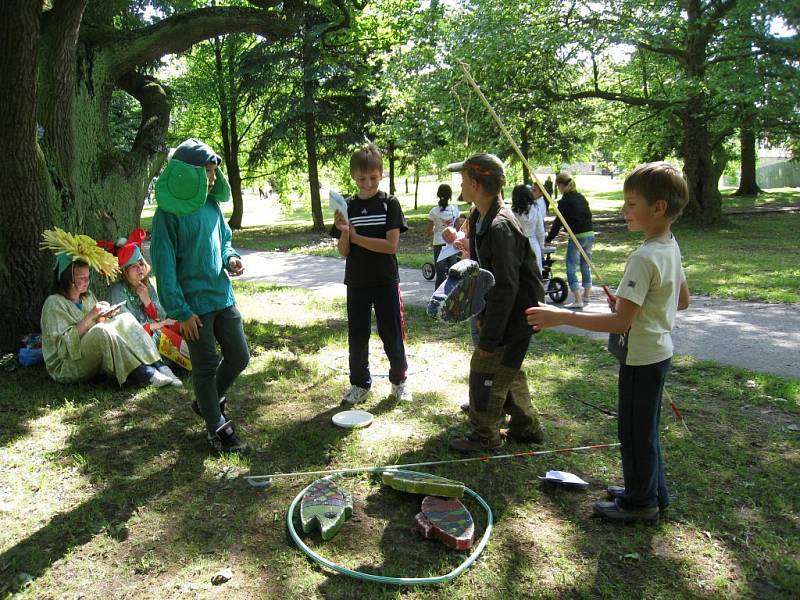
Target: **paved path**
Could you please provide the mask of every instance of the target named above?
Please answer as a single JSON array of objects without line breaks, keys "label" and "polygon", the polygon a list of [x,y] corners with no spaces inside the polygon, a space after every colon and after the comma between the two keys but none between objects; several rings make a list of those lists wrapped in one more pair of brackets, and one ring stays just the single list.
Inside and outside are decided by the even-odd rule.
[{"label": "paved path", "polygon": [[[722,300],[693,296],[690,308],[679,313],[673,335],[676,354],[690,355],[724,364],[800,379],[800,306]],[[343,259],[274,252],[258,252],[241,249],[246,269],[242,280],[263,281],[307,288],[333,296],[345,296]],[[433,282],[424,280],[419,269],[400,268],[401,288],[405,303],[423,306],[427,304],[433,289]],[[607,310],[602,292],[598,290],[587,310],[592,311]],[[587,332],[569,327],[558,328],[566,332],[604,339],[606,335]]]}]

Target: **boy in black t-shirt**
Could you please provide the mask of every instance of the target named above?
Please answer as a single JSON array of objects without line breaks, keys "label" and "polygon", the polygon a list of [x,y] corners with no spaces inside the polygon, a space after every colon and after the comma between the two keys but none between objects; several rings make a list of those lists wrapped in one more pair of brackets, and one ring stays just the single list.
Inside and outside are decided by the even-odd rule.
[{"label": "boy in black t-shirt", "polygon": [[404,329],[403,306],[399,288],[399,274],[396,256],[400,234],[407,230],[406,221],[397,198],[377,189],[383,176],[382,156],[376,146],[369,144],[354,152],[350,160],[350,172],[358,188],[357,194],[347,199],[348,208],[346,217],[337,210],[331,236],[338,238],[338,253],[346,257],[345,282],[347,289],[347,299],[350,387],[343,396],[342,404],[352,405],[366,401],[372,381],[368,362],[369,340],[371,329],[371,312],[374,307],[378,332],[390,363],[389,378],[392,385],[392,394],[397,400],[412,401],[412,396],[406,381],[407,364],[404,345]]}]

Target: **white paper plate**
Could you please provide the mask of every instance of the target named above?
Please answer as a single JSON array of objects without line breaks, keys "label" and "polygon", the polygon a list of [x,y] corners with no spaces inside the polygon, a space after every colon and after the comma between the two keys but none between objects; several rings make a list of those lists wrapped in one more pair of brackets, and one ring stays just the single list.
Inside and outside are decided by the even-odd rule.
[{"label": "white paper plate", "polygon": [[361,428],[369,426],[373,420],[374,416],[370,413],[362,410],[347,410],[335,414],[332,418],[332,421],[334,425],[344,428]]}]

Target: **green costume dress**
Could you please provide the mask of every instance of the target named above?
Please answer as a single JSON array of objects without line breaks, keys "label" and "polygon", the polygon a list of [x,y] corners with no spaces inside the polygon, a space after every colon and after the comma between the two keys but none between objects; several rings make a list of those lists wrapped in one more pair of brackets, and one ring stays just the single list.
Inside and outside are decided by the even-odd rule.
[{"label": "green costume dress", "polygon": [[88,291],[80,307],[60,294],[53,294],[46,299],[42,311],[42,348],[47,371],[55,381],[66,383],[87,380],[102,372],[115,377],[121,386],[131,372],[142,363],[148,365],[159,361],[159,354],[153,342],[136,319],[130,313],[122,313],[104,322],[93,325],[81,338],[78,334],[77,323],[92,310],[98,300]]}]

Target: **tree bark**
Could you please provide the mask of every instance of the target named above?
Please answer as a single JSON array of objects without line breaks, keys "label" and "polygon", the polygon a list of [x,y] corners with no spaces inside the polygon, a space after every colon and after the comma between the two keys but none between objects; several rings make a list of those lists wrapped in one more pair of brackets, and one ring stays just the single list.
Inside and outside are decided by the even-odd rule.
[{"label": "tree bark", "polygon": [[740,143],[741,155],[740,180],[738,189],[734,192],[733,196],[755,196],[764,191],[757,185],[756,168],[756,138],[755,133],[752,128],[746,127],[742,127],[740,131]]},{"label": "tree bark", "polygon": [[[257,32],[269,37],[290,33],[293,26],[277,13],[245,8],[201,9],[169,17],[152,26],[126,32],[85,23],[86,0],[53,0],[51,9],[43,14],[41,0],[9,0],[4,7],[4,16],[0,23],[0,53],[11,58],[0,70],[0,83],[7,92],[3,100],[3,126],[0,130],[0,147],[8,150],[0,178],[4,191],[0,208],[0,352],[16,350],[23,335],[38,330],[41,306],[52,285],[52,255],[38,251],[42,230],[56,225],[69,231],[109,240],[126,235],[138,224],[145,188],[166,157],[164,145],[170,110],[165,92],[156,81],[135,71],[137,64],[185,49],[200,40],[233,31]],[[135,97],[142,104],[142,121],[133,145],[127,152],[116,149],[109,135],[107,118],[110,99],[115,85]],[[37,121],[43,128],[43,135],[37,140]]]},{"label": "tree bark", "polygon": [[683,214],[690,220],[702,226],[708,226],[719,222],[722,216],[721,207],[721,195],[718,188],[718,182],[723,168],[714,157],[714,147],[711,137],[704,122],[692,116],[685,116],[685,126],[683,155],[684,161],[684,173],[689,189],[689,200]]},{"label": "tree bark", "polygon": [[241,185],[241,174],[238,154],[239,146],[239,140],[237,122],[238,103],[231,80],[233,68],[230,55],[225,62],[222,55],[223,43],[219,36],[215,36],[214,43],[215,71],[217,87],[217,97],[220,115],[220,126],[225,164],[233,202],[233,210],[228,223],[232,230],[240,229],[242,225],[243,203]]},{"label": "tree bark", "polygon": [[418,207],[418,195],[420,175],[419,172],[419,163],[417,162],[414,166],[415,170],[414,175],[414,183],[415,187],[414,198],[414,210],[416,211]]},{"label": "tree bark", "polygon": [[395,178],[395,149],[394,142],[389,142],[388,151],[389,171],[389,175],[390,195],[394,195],[396,193]]},{"label": "tree bark", "polygon": [[[529,161],[529,135],[527,126],[523,126],[521,134],[521,141],[520,150],[526,161]],[[532,183],[532,177],[524,161],[522,165],[523,181],[524,184],[529,185]]]},{"label": "tree bark", "polygon": [[52,262],[40,260],[39,246],[42,232],[51,222],[49,199],[55,196],[47,178],[44,158],[37,144],[36,100],[37,88],[36,44],[39,37],[42,3],[35,0],[12,0],[4,5],[4,15],[0,22],[0,56],[11,57],[0,70],[0,89],[7,90],[3,102],[3,125],[0,129],[0,146],[4,153],[3,167],[0,171],[0,185],[4,191],[0,199],[0,304],[0,353],[19,349],[21,339],[25,334],[39,330],[39,317],[48,275],[52,276]]},{"label": "tree bark", "polygon": [[317,144],[317,130],[315,99],[315,80],[310,70],[312,66],[313,41],[310,32],[306,31],[303,47],[303,118],[308,170],[313,226],[314,231],[322,233],[325,229],[321,206],[320,189],[318,169]]}]

